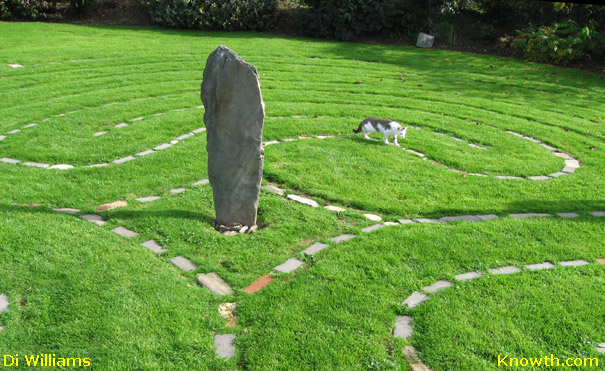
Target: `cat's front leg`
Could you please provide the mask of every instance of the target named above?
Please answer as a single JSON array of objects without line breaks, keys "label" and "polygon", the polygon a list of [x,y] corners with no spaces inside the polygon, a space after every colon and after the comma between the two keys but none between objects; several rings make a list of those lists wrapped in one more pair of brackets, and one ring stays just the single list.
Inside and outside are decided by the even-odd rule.
[{"label": "cat's front leg", "polygon": [[395,135],[394,138],[394,145],[399,146],[397,147],[401,146],[398,144],[397,135]]},{"label": "cat's front leg", "polygon": [[385,133],[384,136],[384,143],[388,145],[390,144],[388,140],[388,134]]}]

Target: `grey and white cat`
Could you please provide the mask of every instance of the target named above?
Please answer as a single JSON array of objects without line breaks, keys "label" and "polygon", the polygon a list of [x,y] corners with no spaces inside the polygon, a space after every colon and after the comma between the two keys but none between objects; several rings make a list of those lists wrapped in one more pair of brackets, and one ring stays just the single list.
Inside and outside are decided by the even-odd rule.
[{"label": "grey and white cat", "polygon": [[393,135],[394,139],[394,145],[399,146],[397,139],[398,137],[405,138],[407,130],[407,127],[402,127],[400,123],[391,120],[378,118],[366,118],[360,123],[358,128],[353,130],[354,133],[359,133],[363,131],[364,138],[369,139],[368,133],[382,133],[384,136],[384,143],[389,145],[388,137]]}]

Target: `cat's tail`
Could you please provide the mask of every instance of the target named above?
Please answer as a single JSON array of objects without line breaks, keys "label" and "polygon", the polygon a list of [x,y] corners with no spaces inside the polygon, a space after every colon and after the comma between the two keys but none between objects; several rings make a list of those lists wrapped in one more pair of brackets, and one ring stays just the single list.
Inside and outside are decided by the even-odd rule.
[{"label": "cat's tail", "polygon": [[357,129],[353,129],[353,132],[356,133],[356,134],[361,132],[362,131],[361,126],[361,124]]}]

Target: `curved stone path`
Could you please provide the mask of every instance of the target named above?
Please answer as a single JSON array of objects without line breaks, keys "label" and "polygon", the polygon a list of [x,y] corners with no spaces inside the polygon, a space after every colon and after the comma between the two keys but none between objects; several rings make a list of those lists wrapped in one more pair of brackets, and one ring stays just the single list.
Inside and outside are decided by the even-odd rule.
[{"label": "curved stone path", "polygon": [[[541,181],[548,180],[562,176],[572,174],[575,170],[581,166],[579,161],[568,154],[538,140],[534,138],[507,129],[506,133],[528,140],[549,150],[552,154],[565,160],[565,166],[558,172],[549,174],[530,176],[524,178],[516,176],[504,175],[496,175],[495,178],[502,179],[525,179]],[[143,157],[172,146],[183,140],[205,131],[205,128],[201,127],[179,136],[165,143],[160,144],[150,149],[131,155],[120,158],[112,161],[113,164],[120,164],[134,160],[139,157]],[[77,167],[69,164],[50,164],[24,161],[6,157],[2,157],[0,162],[17,165],[18,164],[40,168],[66,170],[75,168]],[[415,155],[436,165],[457,173],[474,176],[489,177],[489,175],[480,173],[468,173],[462,170],[448,167],[448,166],[437,161],[429,158],[423,153],[415,150],[402,147],[405,150]],[[313,137],[301,136],[297,138],[288,138],[277,140],[266,141],[262,143],[263,147],[270,145],[306,139],[313,139]],[[24,126],[20,129],[11,130],[0,136],[0,141],[4,140],[10,135],[16,134],[22,131],[22,129],[28,129],[40,125],[36,123],[31,123]],[[81,166],[78,167],[98,167],[110,165],[108,163],[100,163]],[[485,150],[488,148],[469,142],[467,144],[474,148]],[[134,122],[144,120],[146,116],[139,116],[129,120],[130,123]],[[131,125],[125,122],[114,126],[114,129],[119,129]],[[328,135],[316,135],[316,139],[334,138],[336,136]],[[81,111],[76,110],[54,116],[61,117],[67,114],[72,114]],[[99,132],[92,134],[96,137],[106,134],[108,130]],[[187,110],[187,108],[178,108],[171,111],[179,112]],[[465,141],[462,139],[454,136],[450,136],[451,139],[458,141]],[[433,133],[437,135],[446,136],[448,135],[434,130]],[[157,116],[165,114],[165,112],[158,112],[149,116]],[[311,117],[295,115],[290,117],[295,118]],[[417,126],[410,126],[418,131],[423,129]],[[195,107],[197,109],[203,109],[203,104]],[[50,120],[50,118],[46,118],[41,121],[44,122]],[[485,125],[492,128],[499,129],[490,125]],[[282,117],[267,117],[270,118],[284,118]]]}]

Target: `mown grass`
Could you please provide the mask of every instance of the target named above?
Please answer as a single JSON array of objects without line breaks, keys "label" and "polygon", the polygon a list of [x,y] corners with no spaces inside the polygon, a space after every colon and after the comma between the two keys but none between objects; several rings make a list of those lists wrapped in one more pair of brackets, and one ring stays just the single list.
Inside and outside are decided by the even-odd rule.
[{"label": "mown grass", "polygon": [[[0,157],[50,164],[68,163],[77,167],[67,172],[0,163],[0,293],[8,293],[11,309],[0,316],[0,345],[6,354],[50,353],[90,357],[97,369],[406,369],[400,349],[407,343],[391,336],[395,314],[410,314],[398,304],[413,291],[442,278],[451,279],[455,274],[507,265],[604,257],[602,222],[587,212],[605,209],[603,100],[605,85],[601,76],[502,58],[441,51],[305,40],[250,33],[197,33],[147,28],[91,27],[30,23],[0,23],[3,47],[0,51],[0,133]],[[574,355],[591,354],[591,344],[605,340],[595,321],[603,317],[601,266],[565,268],[510,277],[485,277],[438,294],[413,313],[417,330],[411,341],[432,369],[497,369],[493,357],[505,351],[518,356],[544,352]],[[348,211],[337,213],[293,203],[264,190],[261,194],[259,217],[261,228],[256,234],[227,237],[212,231],[213,212],[211,186],[191,186],[207,176],[204,133],[188,138],[167,149],[117,166],[110,161],[147,150],[204,125],[199,90],[206,58],[220,43],[228,46],[258,67],[266,110],[264,140],[314,137],[265,147],[265,178],[292,192],[313,197],[322,205],[346,206]],[[488,222],[388,227],[368,235],[359,230],[374,223],[360,215],[370,211],[392,221],[404,217],[438,217],[443,215],[580,211],[580,219],[513,220],[508,218]],[[486,178],[454,173],[399,148],[365,140],[351,132],[367,116],[384,116],[411,126],[401,144],[451,168],[492,175]],[[495,175],[533,176],[558,172],[564,165],[562,159],[530,141],[508,134],[506,129],[529,135],[578,159],[582,166],[570,175],[547,181],[496,179]],[[53,213],[51,208],[72,207],[93,214],[98,204],[127,199],[129,206],[101,214],[109,223],[101,228],[72,216]],[[303,269],[292,274],[272,274],[277,280],[253,296],[241,290],[293,255],[305,261]],[[235,289],[234,295],[219,297],[198,286],[194,276],[215,271]],[[211,338],[215,333],[235,333],[237,349],[234,360],[217,360]],[[309,245],[343,233],[362,235],[310,258],[299,253]],[[238,328],[225,327],[216,309],[223,301],[237,301]],[[182,254],[198,267],[192,272],[181,272],[167,261]],[[139,244],[151,238],[169,250],[157,256]],[[140,234],[128,241],[109,231],[120,224]],[[571,296],[557,307],[547,305],[555,296]],[[151,203],[139,203],[135,198],[154,195],[163,197]],[[582,315],[556,322],[565,311]],[[32,210],[14,204],[38,203],[43,205]],[[170,189],[187,187],[183,194],[169,195]],[[83,166],[104,162],[111,164],[97,169]],[[457,341],[456,335],[480,340],[468,342]],[[470,319],[475,312],[484,315],[474,322]],[[490,294],[502,301],[481,299]],[[485,336],[499,330],[503,336]],[[9,62],[25,66],[11,69]],[[317,140],[316,135],[336,136]]]}]

